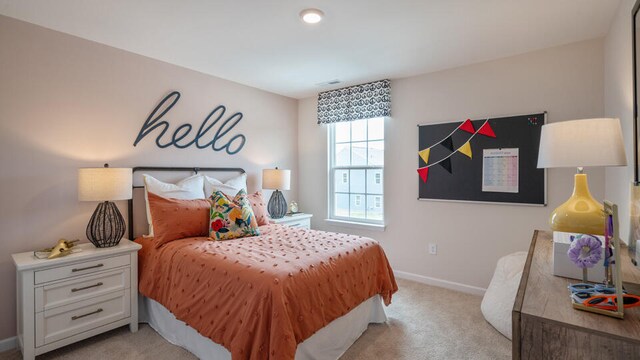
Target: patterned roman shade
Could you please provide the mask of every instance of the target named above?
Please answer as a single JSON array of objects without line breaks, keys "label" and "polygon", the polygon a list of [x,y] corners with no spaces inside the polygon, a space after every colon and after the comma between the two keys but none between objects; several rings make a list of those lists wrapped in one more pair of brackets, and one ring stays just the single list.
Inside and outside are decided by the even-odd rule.
[{"label": "patterned roman shade", "polygon": [[323,92],[318,95],[318,124],[322,124],[349,121],[387,116],[391,116],[390,81],[385,79],[378,81],[344,88]]}]

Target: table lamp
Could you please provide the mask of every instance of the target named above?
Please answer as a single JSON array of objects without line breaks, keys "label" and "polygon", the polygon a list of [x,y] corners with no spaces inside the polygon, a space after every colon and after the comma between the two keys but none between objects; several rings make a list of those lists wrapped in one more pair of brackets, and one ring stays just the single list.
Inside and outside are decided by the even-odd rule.
[{"label": "table lamp", "polygon": [[626,166],[626,160],[620,123],[619,119],[609,118],[574,120],[548,124],[542,126],[538,161],[538,168],[577,167],[577,172],[574,177],[574,188],[572,196],[564,203],[554,210],[550,217],[551,228],[555,231],[600,235],[604,235],[604,223],[605,219],[602,204],[593,198],[588,187],[587,176],[583,171],[583,167],[614,166]]},{"label": "table lamp", "polygon": [[100,201],[86,228],[86,236],[95,246],[101,248],[114,246],[118,244],[125,232],[126,224],[116,205],[111,201],[132,199],[132,168],[109,168],[107,163],[103,168],[82,168],[78,170],[78,195],[79,201]]},{"label": "table lamp", "polygon": [[287,204],[285,198],[280,190],[290,190],[290,179],[291,171],[279,169],[277,167],[274,169],[263,169],[262,178],[262,188],[267,189],[274,190],[267,205],[267,209],[269,214],[272,219],[283,218],[287,211]]}]

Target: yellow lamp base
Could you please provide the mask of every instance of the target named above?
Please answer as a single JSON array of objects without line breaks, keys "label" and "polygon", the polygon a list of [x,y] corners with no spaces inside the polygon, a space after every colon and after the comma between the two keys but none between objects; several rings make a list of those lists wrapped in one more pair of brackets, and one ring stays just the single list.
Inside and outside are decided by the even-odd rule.
[{"label": "yellow lamp base", "polygon": [[555,231],[599,235],[604,235],[605,225],[605,217],[603,209],[603,205],[594,199],[589,192],[586,174],[575,174],[574,190],[572,196],[564,203],[554,210],[550,218],[550,222],[551,228]]}]

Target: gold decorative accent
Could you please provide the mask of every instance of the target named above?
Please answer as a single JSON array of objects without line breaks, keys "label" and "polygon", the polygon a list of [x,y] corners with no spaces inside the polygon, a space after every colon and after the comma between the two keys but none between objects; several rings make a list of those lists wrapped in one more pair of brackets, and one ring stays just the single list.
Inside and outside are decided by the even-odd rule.
[{"label": "gold decorative accent", "polygon": [[41,250],[34,251],[34,255],[38,258],[45,258],[52,259],[60,257],[65,256],[71,253],[71,249],[75,246],[75,243],[80,241],[78,239],[74,240],[59,239],[57,243],[54,247],[50,248],[41,249]]}]

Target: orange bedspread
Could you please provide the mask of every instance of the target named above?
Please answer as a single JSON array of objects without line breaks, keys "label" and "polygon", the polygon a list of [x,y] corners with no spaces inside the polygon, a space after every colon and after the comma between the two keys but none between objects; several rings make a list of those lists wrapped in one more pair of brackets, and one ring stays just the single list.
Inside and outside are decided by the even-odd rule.
[{"label": "orange bedspread", "polygon": [[260,228],[262,236],[214,242],[204,238],[191,238],[171,242],[156,250],[152,243],[153,239],[141,238],[135,240],[144,246],[139,253],[139,289],[142,294],[162,304],[179,319],[230,351],[233,359],[293,359],[298,344],[335,319],[345,314],[370,297],[380,293],[386,305],[390,304],[392,295],[397,291],[397,286],[390,266],[384,252],[378,243],[372,239],[342,234],[286,227],[281,225],[267,225]]}]

